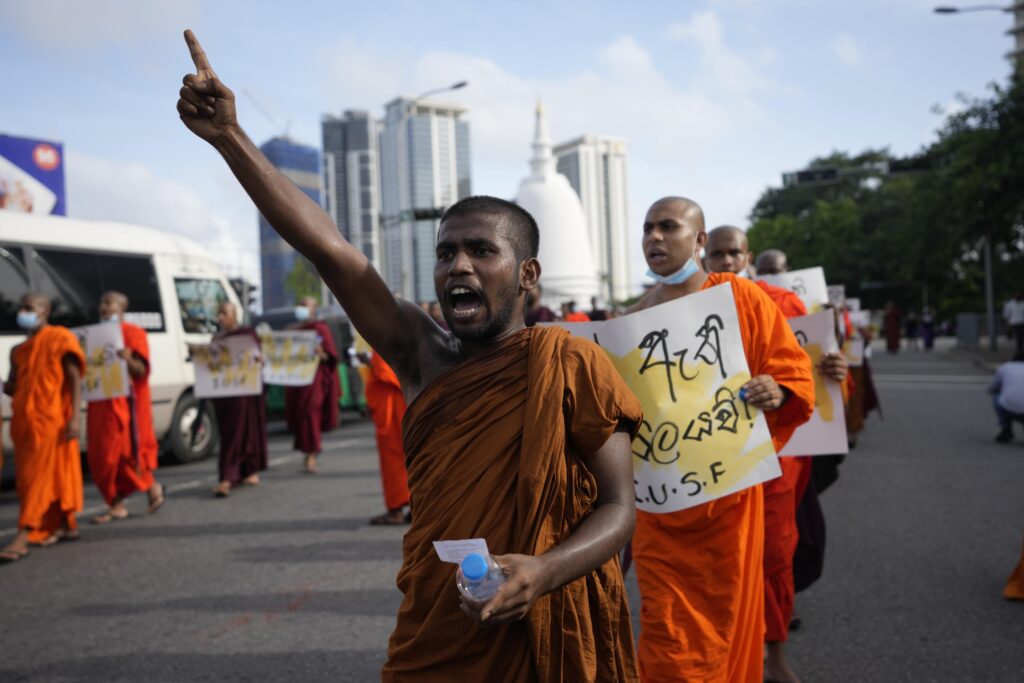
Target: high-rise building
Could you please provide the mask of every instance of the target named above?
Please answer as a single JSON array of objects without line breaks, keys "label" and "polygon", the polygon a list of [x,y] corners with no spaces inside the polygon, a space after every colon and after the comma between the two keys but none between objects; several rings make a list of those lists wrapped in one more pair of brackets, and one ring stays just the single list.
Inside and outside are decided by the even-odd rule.
[{"label": "high-rise building", "polygon": [[380,139],[381,195],[381,261],[383,277],[390,287],[408,299],[416,301],[431,301],[435,299],[433,276],[436,236],[440,211],[471,194],[470,168],[469,123],[463,119],[465,109],[457,105],[426,99],[415,99],[400,97],[387,104]]},{"label": "high-rise building", "polygon": [[344,237],[364,253],[376,269],[380,270],[380,173],[378,159],[378,123],[367,111],[346,110],[341,117],[325,115],[322,120],[324,183],[324,206]]},{"label": "high-rise building", "polygon": [[554,150],[558,172],[564,175],[581,199],[586,217],[591,246],[597,266],[602,296],[609,302],[626,300],[634,294],[631,280],[626,141],[620,138],[586,135],[556,146]]},{"label": "high-rise building", "polygon": [[[264,311],[294,304],[293,297],[285,288],[286,280],[300,255],[279,236],[264,217],[259,215],[259,226],[262,305]],[[321,196],[320,153],[316,148],[300,144],[286,137],[275,137],[261,145],[260,149],[272,164],[308,196],[319,205]]]}]

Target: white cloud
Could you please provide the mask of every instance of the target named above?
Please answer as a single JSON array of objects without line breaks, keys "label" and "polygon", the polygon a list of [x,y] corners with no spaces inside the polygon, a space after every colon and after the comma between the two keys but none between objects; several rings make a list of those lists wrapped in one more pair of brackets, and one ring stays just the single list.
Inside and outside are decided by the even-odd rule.
[{"label": "white cloud", "polygon": [[158,175],[142,163],[120,163],[70,151],[67,156],[69,214],[73,217],[131,223],[162,230],[194,240],[206,248],[230,275],[243,275],[258,281],[258,246],[255,233],[256,216],[251,204],[235,182],[218,187],[224,195],[211,202],[190,186]]},{"label": "white cloud", "polygon": [[849,33],[841,33],[831,42],[831,49],[839,61],[845,65],[850,67],[862,65],[863,59],[861,50],[856,40]]},{"label": "white cloud", "polygon": [[[713,13],[702,12],[670,29],[673,43],[689,43],[697,48],[696,61],[660,63],[644,45],[645,36],[621,35],[594,52],[591,64],[572,73],[550,79],[522,76],[485,57],[465,53],[438,51],[427,52],[403,66],[385,53],[346,42],[330,53],[326,61],[332,65],[324,80],[324,101],[331,112],[345,108],[367,108],[380,113],[384,103],[400,93],[414,94],[455,81],[468,80],[469,87],[440,97],[465,105],[471,128],[473,191],[507,197],[514,196],[520,180],[526,175],[533,131],[533,111],[538,97],[543,99],[552,137],[556,143],[588,132],[627,138],[630,157],[630,204],[636,244],[644,210],[651,201],[666,194],[691,193],[710,209],[711,221],[741,224],[764,182],[739,163],[727,178],[708,178],[703,170],[719,160],[723,147],[737,144],[730,133],[756,131],[768,118],[756,99],[777,86],[765,73],[775,54],[763,49],[742,55],[727,43],[721,23]],[[637,248],[636,279],[647,269]]]}]

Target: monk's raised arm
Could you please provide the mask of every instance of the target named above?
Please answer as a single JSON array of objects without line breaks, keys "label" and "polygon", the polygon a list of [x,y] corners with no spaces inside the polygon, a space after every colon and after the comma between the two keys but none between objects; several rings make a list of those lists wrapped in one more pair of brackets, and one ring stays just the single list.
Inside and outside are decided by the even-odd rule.
[{"label": "monk's raised arm", "polygon": [[[569,538],[540,556],[508,555],[495,557],[509,575],[494,598],[480,609],[479,617],[486,623],[499,623],[523,618],[536,599],[600,567],[618,552],[632,536],[635,525],[635,495],[630,431],[626,425],[621,425],[599,450],[587,459],[587,465],[595,477],[598,495],[593,511]],[[466,610],[472,613],[472,605]]]},{"label": "monk's raised arm", "polygon": [[184,76],[177,107],[179,116],[186,127],[218,151],[264,217],[284,239],[312,263],[342,305],[353,324],[371,346],[390,364],[405,366],[405,359],[415,357],[415,344],[431,336],[419,332],[428,328],[429,316],[412,303],[397,300],[362,252],[344,239],[328,215],[271,164],[244,132],[237,121],[234,94],[216,76],[202,48],[190,30],[184,35],[197,73]]}]

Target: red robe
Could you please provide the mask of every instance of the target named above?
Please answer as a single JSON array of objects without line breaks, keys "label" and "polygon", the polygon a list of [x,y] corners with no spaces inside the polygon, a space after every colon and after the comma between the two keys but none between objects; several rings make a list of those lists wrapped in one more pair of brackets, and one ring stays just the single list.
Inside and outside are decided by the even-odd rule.
[{"label": "red robe", "polygon": [[[633,551],[642,602],[638,656],[641,678],[645,683],[690,681],[725,683],[761,681],[763,669],[764,617],[764,567],[765,519],[762,486],[758,485],[695,507],[663,515],[638,511]],[[813,412],[814,384],[809,360],[776,305],[755,284],[730,274],[710,273],[704,289],[726,282],[732,283],[744,350],[752,376],[767,374],[792,393],[788,401],[779,409],[764,414],[777,452],[781,450],[799,425],[807,421]]]},{"label": "red robe", "polygon": [[[810,478],[811,460],[805,457],[780,457],[781,477],[764,483],[765,515],[765,548],[764,552],[766,640],[770,642],[785,642],[788,637],[788,626],[793,613],[795,594],[793,572],[793,559],[799,537],[796,520],[796,511]],[[757,283],[776,304],[787,319],[807,315],[806,307],[796,293],[757,280]]]},{"label": "red robe", "polygon": [[65,440],[64,431],[73,412],[71,394],[66,388],[62,361],[65,356],[72,355],[84,372],[85,359],[77,338],[66,328],[52,325],[44,328],[12,350],[11,360],[16,379],[12,401],[11,436],[15,452],[16,484],[20,507],[18,527],[29,530],[29,541],[38,544],[63,527],[77,529],[76,512],[83,508],[82,473],[78,440]]},{"label": "red robe", "polygon": [[321,433],[336,428],[339,417],[340,382],[337,372],[338,356],[330,329],[321,321],[309,321],[294,329],[315,330],[321,340],[321,345],[328,357],[319,364],[312,384],[302,387],[288,387],[285,392],[286,420],[294,436],[293,448],[308,455],[321,452]]},{"label": "red robe", "polygon": [[131,395],[104,401],[89,402],[87,411],[88,459],[92,480],[108,505],[139,491],[148,491],[154,482],[153,473],[157,466],[158,446],[154,431],[149,381],[150,357],[147,336],[143,328],[122,321],[121,328],[125,346],[147,367],[144,377],[131,377]]},{"label": "red robe", "polygon": [[[241,396],[211,399],[215,409],[220,437],[220,447],[218,464],[219,480],[235,484],[247,477],[267,468],[268,437],[264,394],[252,396]],[[259,337],[251,327],[241,326],[232,331],[218,336],[218,338],[237,335],[250,335],[260,344]]]},{"label": "red robe", "polygon": [[365,390],[368,409],[375,424],[384,498],[387,510],[397,510],[408,504],[410,500],[403,443],[402,424],[406,409],[406,402],[398,379],[394,372],[378,354],[374,352],[370,354],[370,375]]}]

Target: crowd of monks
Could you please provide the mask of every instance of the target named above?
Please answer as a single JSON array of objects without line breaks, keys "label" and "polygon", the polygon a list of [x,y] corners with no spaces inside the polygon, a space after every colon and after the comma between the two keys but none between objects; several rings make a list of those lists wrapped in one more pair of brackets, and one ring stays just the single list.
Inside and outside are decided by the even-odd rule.
[{"label": "crowd of monks", "polygon": [[[317,268],[366,344],[367,396],[377,431],[387,511],[378,523],[407,523],[397,584],[403,596],[382,674],[382,681],[722,682],[799,681],[783,647],[794,620],[794,594],[821,574],[824,543],[819,493],[836,478],[837,457],[782,457],[782,476],[691,508],[665,514],[636,511],[631,443],[643,419],[643,408],[601,349],[557,326],[528,326],[526,312],[543,276],[537,256],[541,231],[531,215],[513,203],[493,197],[469,197],[448,208],[439,224],[434,280],[444,326],[428,312],[395,296],[359,250],[345,240],[326,213],[272,166],[237,123],[233,93],[219,79],[191,31],[185,36],[197,72],[186,75],[176,108],[185,127],[216,149],[270,224]],[[743,386],[743,400],[764,413],[776,452],[814,412],[814,367],[786,321],[807,312],[792,293],[754,281],[750,275],[785,271],[785,254],[772,250],[753,258],[742,231],[727,225],[707,232],[702,208],[692,199],[668,196],[653,203],[645,214],[642,247],[654,284],[626,315],[725,284],[731,285],[750,379]],[[74,448],[80,354],[66,330],[43,324],[14,354],[15,411],[49,401],[48,412],[14,437],[47,483],[22,494],[24,538],[6,549],[15,554],[31,539],[72,536],[82,488],[67,468],[54,465]],[[506,578],[495,597],[482,603],[461,596],[454,586],[455,567],[440,560],[433,541],[484,538]],[[823,356],[818,372],[844,385],[860,421],[869,407],[870,377],[853,377],[841,352]],[[630,542],[641,598],[639,642],[635,642],[619,554]],[[222,463],[222,479],[230,484],[256,476],[266,454],[247,449],[240,462]],[[315,426],[295,424],[297,449],[315,457]],[[118,478],[112,501],[151,482]],[[248,334],[224,307],[221,334]],[[46,302],[29,296],[22,304],[45,320]],[[254,432],[266,427],[240,407],[231,420],[251,420]],[[839,338],[853,331],[836,315]],[[142,461],[121,455],[124,468]],[[21,383],[31,373],[31,390]]]}]

